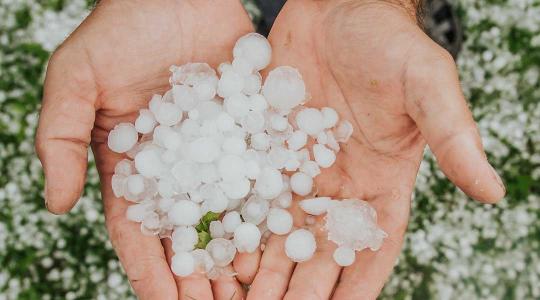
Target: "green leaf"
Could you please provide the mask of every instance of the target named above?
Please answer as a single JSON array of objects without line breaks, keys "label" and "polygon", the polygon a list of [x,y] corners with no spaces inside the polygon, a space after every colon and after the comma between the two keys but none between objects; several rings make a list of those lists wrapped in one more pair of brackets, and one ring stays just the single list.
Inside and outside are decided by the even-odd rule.
[{"label": "green leaf", "polygon": [[198,236],[199,240],[196,246],[196,248],[200,249],[204,249],[211,239],[211,237],[209,233],[205,231],[202,231],[198,233]]},{"label": "green leaf", "polygon": [[200,223],[195,227],[198,232],[208,232],[209,230],[209,225],[211,222],[219,219],[220,214],[212,212],[207,212],[201,219]]}]

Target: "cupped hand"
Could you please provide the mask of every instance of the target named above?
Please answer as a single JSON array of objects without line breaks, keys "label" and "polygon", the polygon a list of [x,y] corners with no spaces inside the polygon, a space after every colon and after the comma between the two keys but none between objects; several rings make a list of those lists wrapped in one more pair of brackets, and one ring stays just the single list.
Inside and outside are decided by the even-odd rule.
[{"label": "cupped hand", "polygon": [[[332,257],[335,246],[327,240],[322,217],[312,227],[317,239],[318,249],[310,261],[294,265],[285,255],[283,248],[285,236],[271,236],[260,259],[260,267],[249,292],[248,299],[371,299],[378,296],[399,255],[408,221],[412,192],[426,142],[436,157],[439,165],[448,178],[470,196],[484,203],[495,203],[505,195],[505,189],[499,177],[487,161],[477,129],[461,91],[455,64],[451,56],[427,37],[417,25],[414,12],[399,5],[378,1],[335,1],[289,0],[277,18],[270,35],[273,51],[273,66],[290,65],[300,69],[311,97],[307,106],[335,108],[343,119],[349,120],[354,126],[353,136],[338,155],[336,164],[316,178],[315,185],[318,195],[339,198],[360,198],[368,201],[378,212],[378,224],[389,234],[380,251],[365,250],[357,253],[355,264],[342,268],[335,264]],[[292,209],[296,226],[303,226],[305,216],[294,203]]]},{"label": "cupped hand", "polygon": [[142,299],[212,299],[213,295],[217,299],[236,299],[244,296],[239,283],[229,278],[219,279],[211,283],[201,276],[177,277],[172,274],[167,261],[171,256],[171,245],[166,242],[162,245],[159,239],[142,235],[138,225],[125,219],[125,211],[128,204],[125,200],[114,197],[111,187],[111,178],[116,163],[123,157],[107,149],[107,134],[118,122],[132,122],[154,93],[162,93],[168,89],[169,65],[191,62],[207,62],[216,68],[218,63],[229,60],[232,47],[238,38],[253,29],[250,21],[240,2],[236,0],[209,1],[171,0],[147,1],[102,0],[90,15],[51,57],[45,81],[43,103],[36,140],[36,148],[44,168],[46,180],[46,205],[51,212],[60,214],[69,211],[80,196],[84,185],[87,162],[87,147],[91,144],[100,174],[106,221],[112,243],[138,296]]}]

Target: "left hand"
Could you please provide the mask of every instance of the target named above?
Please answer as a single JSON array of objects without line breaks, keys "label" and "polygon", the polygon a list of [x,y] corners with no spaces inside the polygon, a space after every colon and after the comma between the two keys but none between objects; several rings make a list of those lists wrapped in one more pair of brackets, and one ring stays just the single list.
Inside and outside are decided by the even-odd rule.
[{"label": "left hand", "polygon": [[[272,66],[289,65],[298,68],[312,97],[307,105],[317,107],[329,106],[337,110],[341,118],[351,121],[354,127],[353,137],[342,149],[335,164],[316,178],[315,185],[318,195],[336,198],[359,198],[368,201],[377,211],[379,224],[389,235],[378,252],[367,250],[357,252],[355,264],[344,269],[334,263],[332,256],[335,245],[327,240],[326,233],[321,228],[323,217],[319,218],[313,229],[316,234],[318,248],[312,260],[296,265],[288,259],[283,251],[285,236],[271,236],[260,259],[260,266],[248,295],[248,299],[336,299],[373,299],[378,296],[399,255],[407,226],[414,183],[427,141],[441,168],[451,181],[472,197],[484,203],[495,203],[504,196],[505,190],[501,180],[486,159],[477,129],[461,90],[455,64],[450,55],[436,44],[417,26],[414,13],[404,7],[384,2],[363,0],[339,1],[289,0],[278,17],[269,38],[273,48]],[[305,215],[294,202],[292,210],[296,226],[304,226]],[[242,256],[235,261],[250,260],[258,262],[260,253]],[[238,270],[242,279],[247,276]]]}]

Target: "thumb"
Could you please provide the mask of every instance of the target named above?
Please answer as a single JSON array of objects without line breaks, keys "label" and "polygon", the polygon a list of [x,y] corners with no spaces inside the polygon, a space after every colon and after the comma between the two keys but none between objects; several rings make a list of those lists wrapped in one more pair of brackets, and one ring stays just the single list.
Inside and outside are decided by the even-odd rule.
[{"label": "thumb", "polygon": [[92,77],[91,69],[80,54],[85,52],[80,49],[71,49],[66,45],[58,50],[51,58],[47,70],[44,86],[44,94],[35,143],[37,154],[43,165],[45,176],[45,199],[47,208],[53,213],[61,214],[70,210],[79,198],[84,186],[86,174],[88,146],[90,142],[95,115],[95,108],[96,90]]},{"label": "thumb", "polygon": [[411,118],[415,121],[423,136],[434,153],[440,167],[449,179],[471,197],[486,203],[495,203],[505,196],[505,187],[500,178],[487,160],[478,131],[461,90],[455,63],[449,54],[430,40],[424,50],[416,51],[407,64],[405,76],[406,109]]}]

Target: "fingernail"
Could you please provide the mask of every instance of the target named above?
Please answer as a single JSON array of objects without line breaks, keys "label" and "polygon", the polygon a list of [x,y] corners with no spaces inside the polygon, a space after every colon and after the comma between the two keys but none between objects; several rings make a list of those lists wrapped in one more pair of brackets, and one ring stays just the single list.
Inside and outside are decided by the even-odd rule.
[{"label": "fingernail", "polygon": [[490,165],[493,175],[495,178],[497,182],[504,191],[506,192],[506,189],[501,177],[499,175],[493,167],[493,166]]}]

